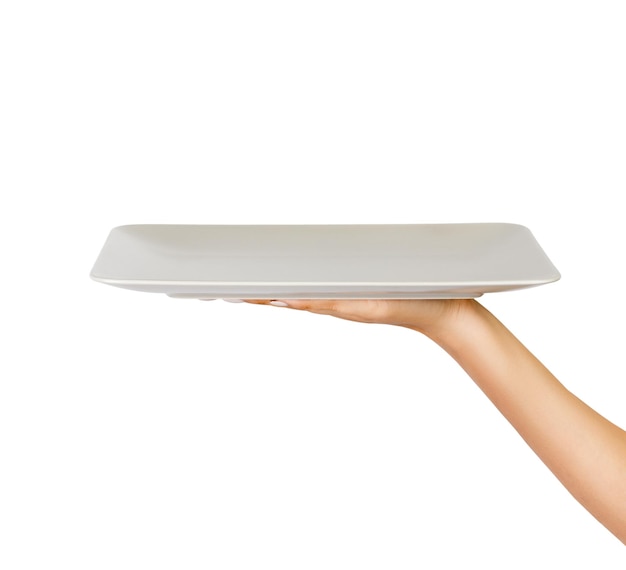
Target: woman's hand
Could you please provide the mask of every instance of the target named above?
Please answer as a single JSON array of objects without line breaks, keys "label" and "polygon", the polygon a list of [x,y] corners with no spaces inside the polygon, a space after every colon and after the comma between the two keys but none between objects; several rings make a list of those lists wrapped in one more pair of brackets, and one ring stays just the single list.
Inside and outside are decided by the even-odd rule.
[{"label": "woman's hand", "polygon": [[329,315],[343,319],[366,323],[374,323],[395,325],[410,328],[428,335],[452,325],[460,316],[473,300],[452,299],[432,300],[399,299],[389,300],[351,299],[333,300],[246,300],[246,302],[256,304],[268,304],[316,313]]}]

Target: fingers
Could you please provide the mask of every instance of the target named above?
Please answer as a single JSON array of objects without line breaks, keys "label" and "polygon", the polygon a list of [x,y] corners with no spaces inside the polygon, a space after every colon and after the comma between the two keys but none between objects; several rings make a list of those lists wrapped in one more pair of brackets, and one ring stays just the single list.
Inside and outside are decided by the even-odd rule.
[{"label": "fingers", "polygon": [[261,299],[242,299],[242,301],[248,303],[252,304],[271,305],[284,307],[288,306],[287,302],[279,300]]},{"label": "fingers", "polygon": [[299,310],[304,310],[312,312],[318,312],[322,310],[333,310],[336,301],[330,300],[314,300],[300,299],[298,300],[285,300],[280,302],[284,303],[287,307]]},{"label": "fingers", "polygon": [[346,301],[341,301],[326,299],[310,299],[286,300],[243,300],[246,302],[256,304],[262,304],[288,308],[299,310],[308,311],[313,313],[326,314],[338,316],[345,312],[345,308],[342,308],[342,302],[345,306]]},{"label": "fingers", "polygon": [[328,315],[340,318],[359,322],[376,323],[390,323],[392,312],[390,303],[383,300],[345,299],[338,300],[334,299],[304,299],[290,300],[246,300],[246,302],[257,304],[267,304],[320,314]]},{"label": "fingers", "polygon": [[285,307],[320,314],[328,315],[350,320],[362,322],[385,322],[388,316],[388,304],[383,301],[371,300],[343,299],[339,300],[335,299],[304,299],[290,300],[250,300],[246,301],[256,304],[268,304],[281,307]]},{"label": "fingers", "polygon": [[244,301],[248,303],[270,305],[314,312],[323,311],[331,311],[335,310],[336,301],[330,300],[284,300],[280,299],[272,300],[245,299]]}]

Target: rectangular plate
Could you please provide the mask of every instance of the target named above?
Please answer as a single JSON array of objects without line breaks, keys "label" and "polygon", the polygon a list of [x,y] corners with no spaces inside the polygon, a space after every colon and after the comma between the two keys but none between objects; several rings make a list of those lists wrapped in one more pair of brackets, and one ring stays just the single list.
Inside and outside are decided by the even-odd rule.
[{"label": "rectangular plate", "polygon": [[556,281],[561,276],[526,227],[517,224],[485,223],[481,224],[268,225],[126,225],[112,229],[91,272],[91,277],[96,281],[133,290],[164,293],[174,297],[203,298],[283,299],[346,298],[476,298],[484,293],[524,288]]}]

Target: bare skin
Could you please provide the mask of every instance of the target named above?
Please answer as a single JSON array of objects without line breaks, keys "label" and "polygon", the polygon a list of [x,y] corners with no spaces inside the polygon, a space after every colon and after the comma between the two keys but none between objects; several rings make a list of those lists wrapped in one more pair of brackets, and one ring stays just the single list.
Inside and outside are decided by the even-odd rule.
[{"label": "bare skin", "polygon": [[[508,329],[475,300],[283,300],[289,308],[334,316],[353,321],[401,326],[422,333],[438,344],[456,360],[539,457],[569,491],[592,515],[626,545],[626,432],[600,415],[566,389]],[[270,301],[246,300],[255,304],[269,304]]]}]

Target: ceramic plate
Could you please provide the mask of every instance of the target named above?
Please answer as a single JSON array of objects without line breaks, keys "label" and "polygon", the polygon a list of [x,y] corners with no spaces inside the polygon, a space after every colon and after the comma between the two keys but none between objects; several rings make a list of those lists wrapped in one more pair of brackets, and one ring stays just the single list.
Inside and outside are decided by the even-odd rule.
[{"label": "ceramic plate", "polygon": [[478,297],[485,293],[510,290],[540,285],[558,280],[560,275],[528,229],[517,224],[486,223],[482,224],[320,225],[129,225],[113,228],[91,272],[93,280],[111,285],[139,291],[164,293],[174,297],[194,298],[293,299],[302,298],[461,298]]}]

